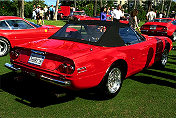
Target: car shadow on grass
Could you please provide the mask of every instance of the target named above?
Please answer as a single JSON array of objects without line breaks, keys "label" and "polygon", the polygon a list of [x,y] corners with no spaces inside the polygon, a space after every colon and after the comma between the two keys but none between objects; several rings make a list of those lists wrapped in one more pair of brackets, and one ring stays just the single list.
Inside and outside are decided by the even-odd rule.
[{"label": "car shadow on grass", "polygon": [[[159,72],[154,71],[149,69],[145,69],[140,73],[146,74],[141,76],[139,75],[137,75],[129,77],[129,79],[133,79],[132,80],[140,82],[146,84],[154,84],[162,86],[170,87],[176,89],[176,84],[175,82],[167,81],[168,79],[174,81],[176,81],[176,76],[172,75]],[[176,70],[170,69],[164,68],[166,69],[159,70],[161,71],[169,71],[173,72]],[[162,78],[164,79],[157,79],[158,77]],[[149,75],[150,75],[150,76],[146,76]],[[158,70],[160,69],[156,69]],[[151,76],[152,75],[152,78]]]},{"label": "car shadow on grass", "polygon": [[0,89],[11,94],[16,96],[15,101],[16,101],[31,107],[37,107],[41,108],[52,105],[57,104],[59,104],[71,101],[78,97],[85,99],[101,101],[99,100],[107,100],[95,92],[97,90],[94,88],[86,90],[78,91],[73,91],[61,88],[61,87],[42,81],[38,79],[32,78],[23,78],[23,75],[20,75],[13,72],[11,72],[3,75],[0,75]]},{"label": "car shadow on grass", "polygon": [[133,76],[129,78],[132,79],[132,80],[140,82],[146,84],[154,84],[162,86],[170,87],[176,89],[176,84],[165,80],[156,79],[152,77],[146,76]]},{"label": "car shadow on grass", "polygon": [[52,84],[49,84],[45,82],[36,79],[28,78],[22,78],[21,74],[17,76],[15,73],[11,72],[3,75],[0,75],[0,89],[2,89],[4,91],[16,96],[18,98],[14,99],[18,102],[22,103],[31,107],[41,107],[41,108],[55,104],[58,104],[67,102],[75,99],[75,97],[71,92],[61,88]]}]

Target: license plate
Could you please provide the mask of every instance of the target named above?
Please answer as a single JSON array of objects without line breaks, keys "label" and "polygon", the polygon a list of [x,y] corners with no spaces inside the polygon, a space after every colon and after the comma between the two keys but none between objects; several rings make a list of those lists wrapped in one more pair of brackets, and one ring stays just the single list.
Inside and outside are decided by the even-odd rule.
[{"label": "license plate", "polygon": [[40,66],[41,66],[45,58],[45,56],[36,54],[34,53],[32,53],[28,61],[28,63],[34,64]]},{"label": "license plate", "polygon": [[150,26],[150,29],[156,29],[156,26]]}]

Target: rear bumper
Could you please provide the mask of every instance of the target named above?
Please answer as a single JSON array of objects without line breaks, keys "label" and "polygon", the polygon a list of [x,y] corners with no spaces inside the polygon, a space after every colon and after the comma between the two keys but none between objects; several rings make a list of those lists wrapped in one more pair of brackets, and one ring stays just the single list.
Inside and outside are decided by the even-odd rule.
[{"label": "rear bumper", "polygon": [[96,73],[82,76],[78,75],[74,76],[66,76],[50,72],[39,69],[22,64],[17,62],[13,62],[13,64],[6,64],[6,67],[12,70],[17,70],[17,69],[31,76],[53,84],[55,84],[64,88],[67,88],[73,90],[78,90],[90,88],[97,86],[101,81],[104,75],[104,72]]},{"label": "rear bumper", "polygon": [[[39,75],[40,79],[51,83],[56,84],[63,87],[70,86],[71,86],[71,82],[68,80],[59,80],[49,77],[48,77],[44,75],[40,75],[40,77]],[[14,67],[14,65],[13,64],[5,63],[5,67],[6,67],[11,70],[14,71],[18,72],[22,72],[21,68],[18,68]],[[31,75],[31,76],[36,75],[35,73],[31,72],[23,71],[25,72]],[[66,78],[61,78],[64,79]]]},{"label": "rear bumper", "polygon": [[142,30],[141,28],[141,33],[149,35],[155,35],[160,36],[158,35],[163,36],[167,36],[167,32],[163,31],[156,31]]}]

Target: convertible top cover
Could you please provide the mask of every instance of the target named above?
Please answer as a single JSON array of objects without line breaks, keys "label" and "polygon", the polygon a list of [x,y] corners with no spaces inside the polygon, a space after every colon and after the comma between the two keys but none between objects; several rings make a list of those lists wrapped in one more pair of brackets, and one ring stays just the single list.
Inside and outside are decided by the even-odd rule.
[{"label": "convertible top cover", "polygon": [[50,37],[48,38],[51,39],[56,39],[73,41],[83,43],[99,46],[108,47],[116,47],[125,46],[125,42],[122,39],[119,34],[119,28],[126,27],[130,27],[128,26],[130,25],[117,22],[108,21],[92,20],[87,20],[83,21],[71,21],[69,22],[60,29],[60,30]]}]

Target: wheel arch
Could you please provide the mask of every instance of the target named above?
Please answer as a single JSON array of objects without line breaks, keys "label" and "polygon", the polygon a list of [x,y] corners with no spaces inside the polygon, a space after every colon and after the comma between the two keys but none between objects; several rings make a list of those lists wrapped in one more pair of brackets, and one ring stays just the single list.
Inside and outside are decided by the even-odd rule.
[{"label": "wheel arch", "polygon": [[107,73],[114,67],[119,67],[122,72],[123,78],[125,78],[127,74],[128,67],[127,62],[123,59],[119,59],[115,61],[114,61],[108,69],[106,73]]},{"label": "wheel arch", "polygon": [[169,52],[170,51],[171,45],[166,39],[165,42],[165,50],[166,48]]}]

